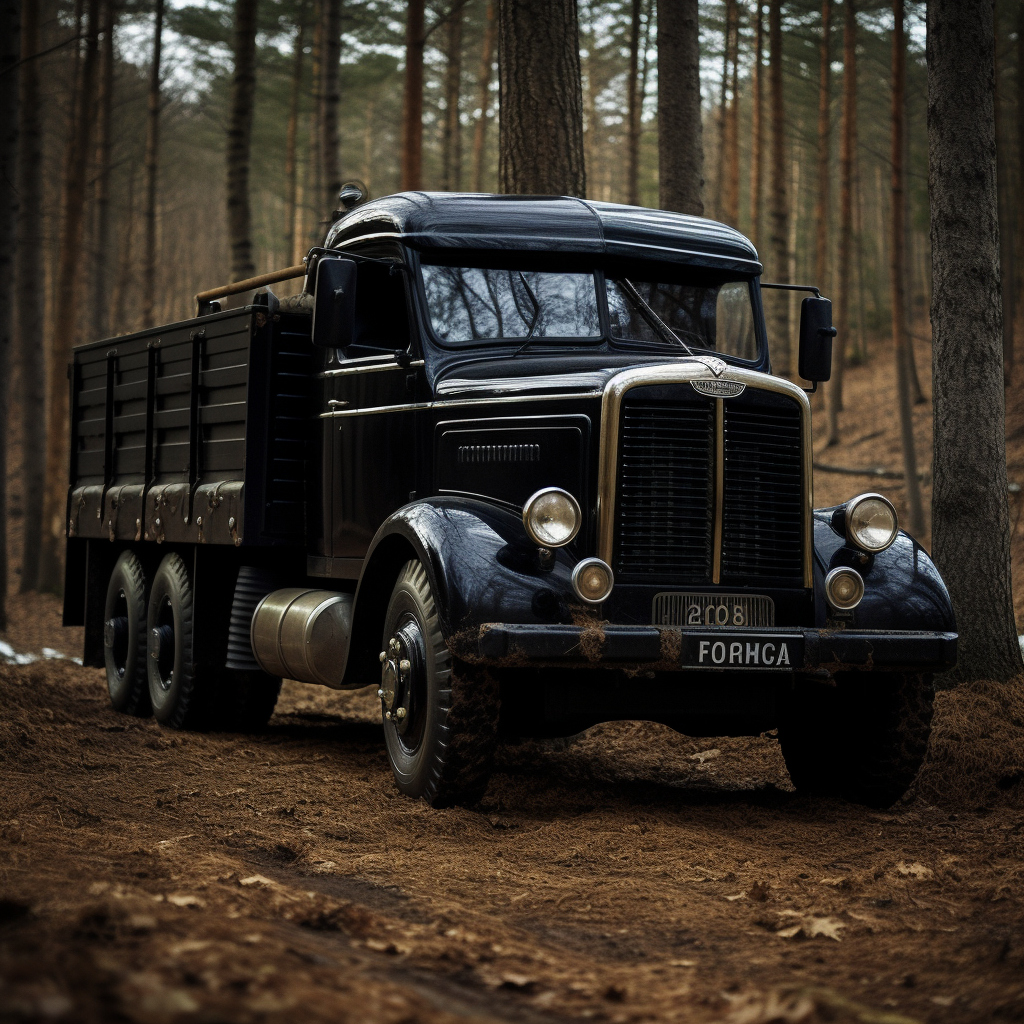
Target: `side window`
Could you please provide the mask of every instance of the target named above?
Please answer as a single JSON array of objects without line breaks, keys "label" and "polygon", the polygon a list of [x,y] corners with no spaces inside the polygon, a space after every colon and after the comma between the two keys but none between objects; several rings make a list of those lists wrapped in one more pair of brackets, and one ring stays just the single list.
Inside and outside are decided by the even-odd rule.
[{"label": "side window", "polygon": [[368,262],[359,262],[356,296],[354,344],[363,349],[408,350],[410,343],[410,335],[406,297],[405,271],[397,266],[392,270],[390,265]]}]

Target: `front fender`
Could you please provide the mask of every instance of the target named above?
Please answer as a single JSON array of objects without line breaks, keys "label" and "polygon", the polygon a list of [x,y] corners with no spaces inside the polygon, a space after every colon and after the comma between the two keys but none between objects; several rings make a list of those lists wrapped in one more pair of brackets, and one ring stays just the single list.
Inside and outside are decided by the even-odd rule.
[{"label": "front fender", "polygon": [[417,501],[398,510],[379,528],[366,555],[354,602],[352,643],[344,686],[351,687],[372,682],[377,668],[381,625],[397,574],[406,561],[415,557],[424,565],[434,597],[442,634],[453,653],[459,650],[460,637],[472,638],[474,651],[480,624],[491,622],[527,624],[570,623],[587,612],[572,589],[571,575],[577,559],[573,544],[556,551],[553,566],[547,570],[540,568],[536,546],[527,538],[520,515],[508,509],[470,498],[446,497]]},{"label": "front fender", "polygon": [[[848,547],[844,537],[832,526],[834,508],[814,510],[814,536],[816,568],[822,577],[833,568],[845,565],[856,569],[864,577],[865,595],[853,614],[856,629],[870,629],[956,632],[955,616],[947,589],[937,568],[926,551],[913,537],[901,530],[893,544],[883,552],[869,557],[869,565],[862,564],[862,554]],[[820,599],[824,610],[823,592]]]}]

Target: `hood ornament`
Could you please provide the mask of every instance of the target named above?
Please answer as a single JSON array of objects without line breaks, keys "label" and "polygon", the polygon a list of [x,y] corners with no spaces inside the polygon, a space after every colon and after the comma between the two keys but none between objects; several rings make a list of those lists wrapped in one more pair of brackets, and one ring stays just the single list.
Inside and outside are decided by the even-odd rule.
[{"label": "hood ornament", "polygon": [[692,360],[700,363],[708,368],[712,372],[715,377],[721,377],[727,368],[727,363],[721,359],[711,356],[693,356]]}]

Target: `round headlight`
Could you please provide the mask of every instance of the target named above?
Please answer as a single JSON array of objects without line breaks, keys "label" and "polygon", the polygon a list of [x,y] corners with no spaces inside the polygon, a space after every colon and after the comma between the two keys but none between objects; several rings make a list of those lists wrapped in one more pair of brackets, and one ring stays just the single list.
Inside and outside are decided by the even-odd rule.
[{"label": "round headlight", "polygon": [[860,603],[864,595],[864,580],[857,571],[851,568],[839,567],[830,571],[826,577],[825,583],[826,597],[831,606],[838,610],[852,610]]},{"label": "round headlight", "polygon": [[612,590],[614,578],[611,568],[599,558],[587,558],[578,563],[573,571],[572,582],[575,592],[580,599],[589,604],[599,604],[607,598]]},{"label": "round headlight", "polygon": [[535,493],[526,503],[523,510],[523,524],[532,541],[541,547],[554,548],[564,546],[572,541],[580,528],[582,518],[580,506],[572,495],[562,489],[553,487],[543,489]]},{"label": "round headlight", "polygon": [[891,502],[880,494],[868,493],[856,497],[847,503],[845,513],[846,540],[867,553],[877,553],[885,550],[895,541],[898,531],[898,521],[896,511]]}]

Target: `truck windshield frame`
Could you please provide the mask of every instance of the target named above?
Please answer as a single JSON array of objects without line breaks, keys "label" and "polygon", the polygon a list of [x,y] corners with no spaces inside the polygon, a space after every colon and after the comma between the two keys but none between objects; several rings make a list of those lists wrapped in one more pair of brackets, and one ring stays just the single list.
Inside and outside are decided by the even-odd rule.
[{"label": "truck windshield frame", "polygon": [[[444,351],[477,352],[516,350],[526,343],[552,354],[602,348],[614,352],[714,355],[747,366],[762,362],[765,341],[760,320],[756,277],[742,273],[657,265],[602,268],[576,260],[553,265],[550,259],[493,261],[467,252],[456,261],[448,255],[416,259],[415,287],[423,311],[422,322],[432,343]],[[729,317],[724,327],[728,348],[709,342],[723,319],[723,310]],[[496,325],[503,333],[492,338],[479,333],[481,320]],[[446,331],[441,302],[451,303],[450,328]],[[581,295],[594,308],[580,311]],[[569,316],[564,309],[567,302],[575,303]],[[551,308],[561,300],[562,310]]]}]

